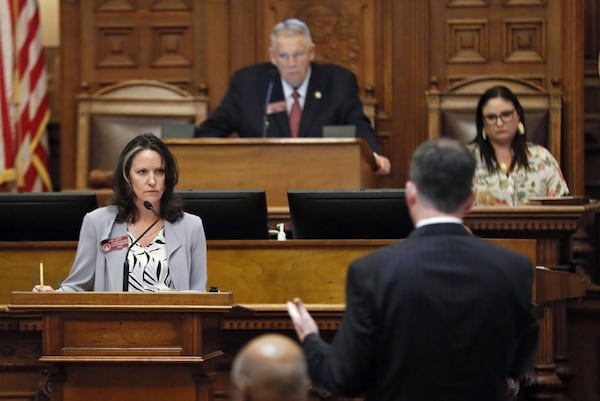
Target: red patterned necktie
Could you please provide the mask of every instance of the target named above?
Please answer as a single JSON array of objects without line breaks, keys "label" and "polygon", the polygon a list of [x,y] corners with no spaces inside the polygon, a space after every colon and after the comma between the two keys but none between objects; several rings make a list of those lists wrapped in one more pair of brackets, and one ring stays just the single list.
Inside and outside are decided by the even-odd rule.
[{"label": "red patterned necktie", "polygon": [[300,95],[295,89],[292,95],[294,99],[292,106],[290,111],[289,118],[291,137],[297,138],[300,124],[301,116],[301,108],[298,99]]}]

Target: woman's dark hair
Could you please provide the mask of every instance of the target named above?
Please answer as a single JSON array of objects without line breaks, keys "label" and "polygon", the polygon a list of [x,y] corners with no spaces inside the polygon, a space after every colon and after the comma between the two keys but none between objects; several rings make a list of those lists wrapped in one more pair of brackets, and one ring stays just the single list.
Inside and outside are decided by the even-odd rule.
[{"label": "woman's dark hair", "polygon": [[[489,140],[483,138],[483,130],[484,126],[483,115],[483,108],[490,99],[499,97],[512,103],[513,104],[521,122],[525,127],[525,117],[523,108],[515,94],[508,88],[504,86],[494,86],[486,91],[480,98],[477,106],[476,115],[476,123],[477,135],[473,142],[477,144],[480,150],[481,158],[485,163],[489,172],[494,172],[498,167],[497,161],[493,147]],[[514,137],[512,143],[512,148],[514,156],[512,165],[510,167],[511,169],[517,166],[528,168],[527,144],[526,135],[520,135],[518,132]]]},{"label": "woman's dark hair", "polygon": [[145,133],[134,138],[125,146],[119,158],[119,162],[113,174],[113,183],[112,183],[114,194],[111,203],[118,208],[117,222],[134,221],[137,219],[137,209],[135,205],[135,195],[131,187],[129,180],[129,173],[133,159],[141,150],[151,150],[157,152],[161,157],[164,164],[165,176],[165,186],[164,193],[160,201],[160,216],[169,222],[173,222],[182,217],[183,213],[182,201],[174,193],[174,188],[178,181],[178,170],[175,159],[166,145],[156,136],[150,133]]}]

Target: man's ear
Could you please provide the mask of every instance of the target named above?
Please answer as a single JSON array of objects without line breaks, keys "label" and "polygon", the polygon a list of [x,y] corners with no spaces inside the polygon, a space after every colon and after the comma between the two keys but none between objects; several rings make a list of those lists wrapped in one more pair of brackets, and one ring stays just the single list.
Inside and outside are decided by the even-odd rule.
[{"label": "man's ear", "polygon": [[309,59],[312,63],[314,61],[316,54],[316,47],[314,43],[309,47],[308,52]]},{"label": "man's ear", "polygon": [[243,393],[243,401],[253,401],[252,393],[250,387],[251,386],[244,386]]},{"label": "man's ear", "polygon": [[238,388],[237,388],[235,393],[234,394],[233,401],[252,401],[252,394],[250,394],[250,387],[245,384]]},{"label": "man's ear", "polygon": [[408,206],[411,206],[415,204],[418,198],[418,192],[416,186],[413,182],[409,180],[409,181],[406,182],[405,187],[405,192]]},{"label": "man's ear", "polygon": [[276,66],[277,66],[277,56],[274,48],[269,48],[269,51],[268,51],[271,63]]},{"label": "man's ear", "polygon": [[471,210],[474,204],[476,197],[475,191],[471,190],[469,196],[465,202],[464,211],[465,214]]},{"label": "man's ear", "polygon": [[232,401],[252,401],[252,396],[250,392],[249,386],[245,383],[244,383],[233,386],[235,387],[231,390],[230,399]]}]

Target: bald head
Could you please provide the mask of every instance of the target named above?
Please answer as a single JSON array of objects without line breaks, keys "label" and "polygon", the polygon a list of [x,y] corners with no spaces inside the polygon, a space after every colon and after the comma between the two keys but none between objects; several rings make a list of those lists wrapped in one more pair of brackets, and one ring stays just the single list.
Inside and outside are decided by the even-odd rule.
[{"label": "bald head", "polygon": [[258,337],[249,342],[238,354],[234,360],[231,372],[231,380],[235,393],[233,398],[237,401],[306,401],[309,382],[305,360],[301,349],[295,342],[284,336],[277,334],[267,334]]}]

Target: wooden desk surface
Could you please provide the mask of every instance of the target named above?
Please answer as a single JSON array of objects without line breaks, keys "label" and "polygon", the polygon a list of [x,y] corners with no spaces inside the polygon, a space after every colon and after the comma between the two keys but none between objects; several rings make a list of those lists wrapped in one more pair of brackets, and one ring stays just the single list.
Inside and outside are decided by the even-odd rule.
[{"label": "wooden desk surface", "polygon": [[268,207],[287,206],[287,191],[293,189],[357,189],[374,187],[376,178],[373,172],[376,165],[373,155],[365,141],[360,138],[195,138],[191,139],[164,139],[176,159],[180,170],[178,189],[213,189],[217,188],[262,189],[266,191]]},{"label": "wooden desk surface", "polygon": [[[300,296],[307,303],[339,304],[344,302],[344,291],[347,268],[351,261],[392,243],[394,240],[291,240],[285,241],[260,240],[256,241],[207,241],[208,286],[216,286],[222,291],[233,293],[235,304],[283,303],[295,296]],[[57,281],[67,277],[74,259],[77,242],[0,242],[0,304],[9,303],[11,291],[29,291],[38,280],[40,259],[44,261],[46,283],[57,288]],[[536,241],[532,240],[493,239],[493,241],[526,254],[535,263]]]}]

